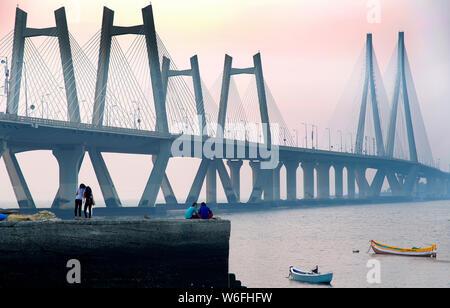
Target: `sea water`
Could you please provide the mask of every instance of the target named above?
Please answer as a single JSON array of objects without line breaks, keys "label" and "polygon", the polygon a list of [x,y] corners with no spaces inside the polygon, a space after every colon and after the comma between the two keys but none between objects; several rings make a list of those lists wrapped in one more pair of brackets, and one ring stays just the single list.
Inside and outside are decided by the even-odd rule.
[{"label": "sea water", "polygon": [[[317,286],[287,279],[290,265],[307,270],[319,265],[320,272],[334,271],[334,277],[330,287],[450,287],[450,201],[435,201],[433,202],[381,204],[341,206],[316,206],[282,209],[244,213],[240,212],[221,214],[220,217],[231,220],[231,231],[229,269],[246,287],[269,288],[300,288]],[[388,245],[407,248],[428,246],[435,243],[438,249],[437,258],[425,258],[383,255],[375,255],[372,251],[368,252],[369,240],[374,240]],[[373,276],[374,260],[378,265],[379,284],[368,276]]]}]

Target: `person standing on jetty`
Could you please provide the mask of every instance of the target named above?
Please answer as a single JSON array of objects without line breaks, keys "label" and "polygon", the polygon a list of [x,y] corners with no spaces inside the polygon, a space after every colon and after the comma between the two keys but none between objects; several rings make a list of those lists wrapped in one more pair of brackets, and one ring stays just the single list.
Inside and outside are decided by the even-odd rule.
[{"label": "person standing on jetty", "polygon": [[185,214],[185,218],[188,219],[196,219],[200,218],[197,209],[197,204],[195,201],[187,210]]},{"label": "person standing on jetty", "polygon": [[81,213],[82,205],[84,197],[84,194],[86,187],[84,184],[80,184],[80,185],[76,193],[75,200],[75,220],[81,220],[82,218]]},{"label": "person standing on jetty", "polygon": [[[85,219],[89,219],[90,221],[92,214],[92,206],[96,204],[95,203],[93,195],[92,190],[89,185],[85,189],[84,194],[85,200],[84,211]],[[87,215],[87,210],[89,210],[89,218]]]},{"label": "person standing on jetty", "polygon": [[199,212],[200,218],[203,219],[209,219],[213,217],[213,214],[209,207],[207,206],[205,202],[202,202],[201,205]]}]

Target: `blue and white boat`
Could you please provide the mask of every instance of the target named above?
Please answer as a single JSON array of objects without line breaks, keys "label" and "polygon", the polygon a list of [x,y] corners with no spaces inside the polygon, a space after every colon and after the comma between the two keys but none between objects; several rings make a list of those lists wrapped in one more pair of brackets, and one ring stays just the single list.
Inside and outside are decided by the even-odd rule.
[{"label": "blue and white boat", "polygon": [[311,283],[320,283],[327,284],[331,283],[333,276],[333,272],[323,273],[319,273],[307,272],[299,270],[292,266],[290,266],[289,271],[289,276],[294,280]]}]

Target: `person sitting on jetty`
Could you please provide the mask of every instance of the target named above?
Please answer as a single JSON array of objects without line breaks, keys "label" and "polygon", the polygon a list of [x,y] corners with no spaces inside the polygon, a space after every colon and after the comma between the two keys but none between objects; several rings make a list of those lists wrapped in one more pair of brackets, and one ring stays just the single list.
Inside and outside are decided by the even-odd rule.
[{"label": "person sitting on jetty", "polygon": [[82,213],[81,215],[83,199],[85,198],[84,195],[84,194],[86,187],[84,184],[80,184],[79,188],[76,193],[75,198],[75,220],[82,219]]},{"label": "person sitting on jetty", "polygon": [[209,207],[207,206],[205,202],[202,202],[201,205],[199,212],[201,219],[209,219],[213,217],[213,214]]},{"label": "person sitting on jetty", "polygon": [[188,219],[195,219],[200,218],[197,209],[197,204],[195,201],[187,210],[185,214],[185,218]]}]

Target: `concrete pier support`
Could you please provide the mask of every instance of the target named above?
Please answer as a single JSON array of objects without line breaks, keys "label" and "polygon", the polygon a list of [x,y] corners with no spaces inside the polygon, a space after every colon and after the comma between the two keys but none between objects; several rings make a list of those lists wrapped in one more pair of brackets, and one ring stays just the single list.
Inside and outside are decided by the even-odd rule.
[{"label": "concrete pier support", "polygon": [[106,206],[112,208],[121,207],[122,205],[119,197],[102,155],[99,151],[95,150],[89,150],[88,152],[98,181],[101,189]]},{"label": "concrete pier support", "polygon": [[347,195],[348,199],[354,199],[356,194],[355,183],[355,168],[352,166],[348,166],[346,167],[347,171]]},{"label": "concrete pier support", "polygon": [[[168,178],[167,174],[165,172],[161,185],[161,189],[162,189],[166,204],[176,204],[178,203],[172,187]],[[153,163],[155,163],[157,159],[157,156],[153,154],[152,159]]]},{"label": "concrete pier support", "polygon": [[272,202],[274,199],[274,170],[272,169],[268,169],[264,171],[266,175],[266,177],[264,185],[264,201],[267,202]]},{"label": "concrete pier support", "polygon": [[273,200],[275,201],[279,201],[280,199],[280,171],[282,166],[281,162],[277,167],[273,169]]},{"label": "concrete pier support", "polygon": [[212,160],[209,164],[208,169],[206,175],[206,202],[210,204],[214,204],[217,203],[217,173],[216,175],[217,167],[217,162]]},{"label": "concrete pier support", "polygon": [[449,198],[450,198],[450,180],[448,177],[446,180],[446,197]]},{"label": "concrete pier support", "polygon": [[355,175],[358,186],[359,192],[359,198],[365,198],[369,197],[370,191],[370,187],[367,181],[366,174],[366,167],[357,166],[355,169]]},{"label": "concrete pier support", "polygon": [[432,198],[435,197],[435,192],[436,182],[435,178],[429,177],[427,177],[426,182],[426,195],[428,198]]},{"label": "concrete pier support", "polygon": [[313,199],[314,197],[314,169],[315,163],[311,162],[303,162],[302,161],[301,166],[303,170],[303,177],[304,195],[304,199]]},{"label": "concrete pier support", "polygon": [[285,161],[284,163],[286,170],[286,176],[287,196],[287,200],[289,201],[293,201],[297,200],[297,170],[299,165],[299,161]]},{"label": "concrete pier support", "polygon": [[78,146],[70,148],[53,149],[53,154],[58,161],[59,169],[59,188],[58,193],[52,205],[52,208],[59,208],[63,209],[68,208],[73,208],[74,192],[75,194],[78,184],[78,176],[80,165],[85,153],[85,148]]},{"label": "concrete pier support", "polygon": [[192,204],[193,202],[197,202],[204,182],[207,172],[210,161],[211,160],[203,159],[199,167],[195,177],[187,198],[186,200],[186,204]]},{"label": "concrete pier support", "polygon": [[252,184],[254,187],[257,181],[258,174],[260,170],[260,162],[258,161],[250,161],[249,164],[250,168],[251,166],[252,174]]},{"label": "concrete pier support", "polygon": [[240,200],[240,170],[243,164],[243,160],[229,160],[228,159],[227,164],[229,167],[232,186],[235,192],[238,203]]},{"label": "concrete pier support", "polygon": [[335,175],[335,197],[338,198],[343,198],[343,170],[344,166],[342,165],[336,164],[334,165]]},{"label": "concrete pier support", "polygon": [[0,139],[0,160],[2,156],[6,149],[6,143],[5,141],[1,141]]},{"label": "concrete pier support", "polygon": [[155,161],[149,178],[139,203],[139,207],[144,207],[155,206],[158,194],[163,182],[164,177],[166,174],[166,170],[170,155],[171,145],[172,144],[168,141],[161,143],[160,147],[159,152]]},{"label": "concrete pier support", "polygon": [[5,164],[18,204],[19,208],[23,209],[28,208],[35,208],[35,204],[32,197],[24,177],[16,157],[14,152],[10,149],[5,147],[3,151],[3,157]]},{"label": "concrete pier support", "polygon": [[265,184],[267,177],[267,173],[264,173],[268,170],[262,170],[260,167],[261,162],[259,161],[250,161],[249,164],[252,170],[252,187],[253,185],[251,196],[250,194],[249,202],[252,203],[261,201],[265,186]]},{"label": "concrete pier support", "polygon": [[317,190],[318,188],[318,198],[321,199],[328,199],[330,196],[330,178],[329,174],[330,168],[330,164],[325,162],[322,162],[317,165],[317,174],[318,178],[317,181],[318,185]]}]

